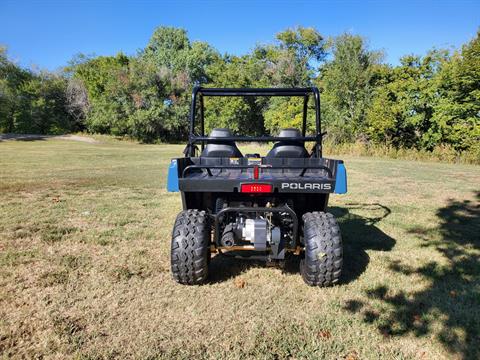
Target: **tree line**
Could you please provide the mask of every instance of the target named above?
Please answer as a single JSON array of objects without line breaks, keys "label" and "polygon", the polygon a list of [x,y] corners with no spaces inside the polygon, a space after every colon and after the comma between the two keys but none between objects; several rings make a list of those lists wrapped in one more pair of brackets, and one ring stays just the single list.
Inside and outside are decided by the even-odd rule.
[{"label": "tree line", "polygon": [[[60,72],[26,70],[10,60],[5,49],[0,49],[0,132],[59,133],[82,131],[132,137],[145,142],[185,140],[187,134],[190,97],[193,86],[220,87],[293,87],[318,86],[321,91],[322,122],[332,143],[361,142],[394,147],[431,150],[439,146],[447,146],[459,152],[468,151],[480,155],[480,34],[457,50],[433,49],[422,55],[408,55],[401,58],[398,66],[385,64],[383,52],[370,49],[363,37],[347,33],[326,39],[314,28],[299,27],[278,33],[271,44],[259,44],[246,55],[221,54],[206,42],[191,41],[183,28],[158,27],[145,47],[132,57],[119,52],[116,56],[94,56],[78,55]],[[236,133],[258,135],[278,132],[280,128],[300,126],[302,120],[303,100],[283,98],[246,98],[205,98],[206,127],[228,127]],[[314,124],[312,116],[309,120],[310,127]]]}]

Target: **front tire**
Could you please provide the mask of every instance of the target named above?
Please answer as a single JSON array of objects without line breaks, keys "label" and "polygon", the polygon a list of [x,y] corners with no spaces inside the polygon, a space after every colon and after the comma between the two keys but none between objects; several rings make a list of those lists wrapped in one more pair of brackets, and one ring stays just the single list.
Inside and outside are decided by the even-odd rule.
[{"label": "front tire", "polygon": [[176,219],[172,234],[171,249],[171,269],[174,280],[181,284],[193,285],[204,283],[208,276],[208,268],[210,245],[210,229],[207,214],[203,211],[189,209],[179,213]]},{"label": "front tire", "polygon": [[312,212],[303,215],[304,229],[305,257],[300,261],[300,271],[305,283],[311,286],[330,286],[338,282],[341,274],[343,259],[343,254],[342,241],[339,227],[333,215],[329,213],[321,212]]}]

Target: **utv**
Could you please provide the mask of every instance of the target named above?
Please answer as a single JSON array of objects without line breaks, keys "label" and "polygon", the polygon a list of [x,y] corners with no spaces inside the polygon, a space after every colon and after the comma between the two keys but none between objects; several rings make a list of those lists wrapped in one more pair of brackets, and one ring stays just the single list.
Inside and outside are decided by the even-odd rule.
[{"label": "utv", "polygon": [[[301,257],[299,270],[305,282],[312,286],[327,286],[339,282],[342,266],[342,241],[339,227],[333,215],[326,211],[330,193],[347,193],[346,170],[342,160],[322,158],[322,140],[319,92],[317,88],[271,88],[253,89],[207,88],[198,87],[193,90],[190,117],[189,139],[183,157],[172,159],[168,174],[167,191],[181,191],[183,210],[178,214],[173,229],[171,245],[171,269],[174,279],[181,284],[200,284],[207,280],[211,253],[260,257],[269,262],[284,263],[287,252]],[[265,96],[304,97],[302,130],[289,128],[281,130],[277,136],[259,136],[254,137],[233,135],[229,129],[213,129],[207,137],[204,133],[204,100],[206,96],[227,96],[248,97]],[[274,142],[273,146],[264,158],[255,153],[242,155],[235,142]],[[308,101],[312,95],[315,106],[315,135],[306,137]],[[314,143],[310,153],[305,147],[306,142]],[[199,121],[199,134],[195,131],[197,117]]]}]

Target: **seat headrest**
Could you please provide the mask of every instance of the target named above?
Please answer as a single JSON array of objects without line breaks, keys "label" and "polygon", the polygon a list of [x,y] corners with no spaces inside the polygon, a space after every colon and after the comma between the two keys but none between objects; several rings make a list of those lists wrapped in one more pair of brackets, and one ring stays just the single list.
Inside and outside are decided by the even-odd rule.
[{"label": "seat headrest", "polygon": [[300,137],[302,136],[300,131],[298,129],[292,128],[288,128],[286,129],[282,129],[279,134],[278,137]]},{"label": "seat headrest", "polygon": [[209,135],[210,138],[217,138],[228,137],[232,136],[230,129],[224,128],[213,128]]}]

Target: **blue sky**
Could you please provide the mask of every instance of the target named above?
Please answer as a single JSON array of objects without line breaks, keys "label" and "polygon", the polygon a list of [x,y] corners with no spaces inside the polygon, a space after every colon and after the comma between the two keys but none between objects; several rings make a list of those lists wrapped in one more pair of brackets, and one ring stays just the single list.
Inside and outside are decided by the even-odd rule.
[{"label": "blue sky", "polygon": [[111,55],[121,51],[131,55],[146,45],[154,28],[161,25],[182,27],[188,30],[191,40],[205,40],[223,53],[243,54],[252,49],[256,43],[267,43],[273,41],[274,34],[286,28],[299,25],[316,27],[324,37],[336,35],[346,31],[362,35],[367,38],[372,49],[382,49],[387,53],[386,62],[397,64],[400,56],[413,53],[421,54],[433,47],[457,47],[474,37],[480,25],[480,1],[411,1],[238,1],[101,1],[20,1],[0,0],[0,43],[8,47],[10,57],[25,66],[37,65],[41,68],[54,69],[66,64],[76,53]]}]

